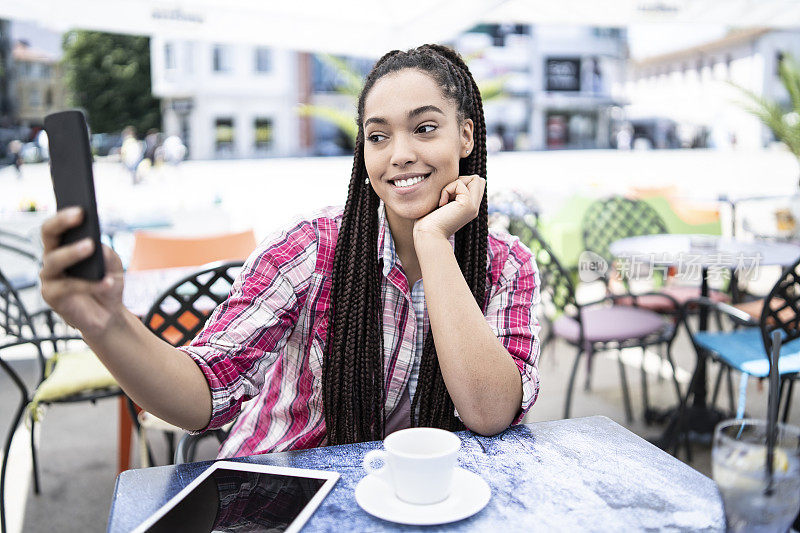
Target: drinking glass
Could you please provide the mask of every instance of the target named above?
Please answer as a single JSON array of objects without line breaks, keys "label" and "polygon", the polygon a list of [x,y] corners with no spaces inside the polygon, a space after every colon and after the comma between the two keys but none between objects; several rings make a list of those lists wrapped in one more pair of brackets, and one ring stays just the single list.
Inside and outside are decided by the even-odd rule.
[{"label": "drinking glass", "polygon": [[777,424],[777,434],[773,464],[773,479],[770,488],[766,468],[767,448],[766,444],[767,424],[765,420],[749,419],[725,420],[718,424],[715,431],[712,453],[712,465],[713,477],[723,498],[728,531],[768,532],[787,531],[800,510],[800,428],[791,425]]}]

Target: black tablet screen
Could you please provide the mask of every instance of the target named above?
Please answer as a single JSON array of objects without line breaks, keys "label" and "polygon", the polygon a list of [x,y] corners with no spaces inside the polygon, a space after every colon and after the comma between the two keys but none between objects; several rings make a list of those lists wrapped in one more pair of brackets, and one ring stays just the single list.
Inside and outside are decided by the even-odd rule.
[{"label": "black tablet screen", "polygon": [[268,473],[234,470],[221,468],[214,471],[150,528],[148,532],[234,532],[239,533],[271,531],[284,532],[327,480],[322,479],[287,476]]}]

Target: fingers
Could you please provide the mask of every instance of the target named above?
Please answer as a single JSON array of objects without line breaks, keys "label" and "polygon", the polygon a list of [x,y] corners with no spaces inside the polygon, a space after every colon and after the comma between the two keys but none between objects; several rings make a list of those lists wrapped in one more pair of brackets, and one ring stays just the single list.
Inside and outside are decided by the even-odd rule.
[{"label": "fingers", "polygon": [[121,273],[123,272],[123,268],[121,260],[119,256],[113,250],[113,249],[106,245],[103,245],[102,247],[106,272],[114,274]]},{"label": "fingers", "polygon": [[65,269],[90,256],[94,249],[94,243],[91,238],[85,238],[70,244],[52,249],[44,254],[40,276],[43,281],[47,279],[54,278],[62,276]]},{"label": "fingers", "polygon": [[77,278],[64,278],[49,282],[42,285],[42,296],[45,301],[56,306],[59,301],[66,297],[80,293],[85,294],[89,294],[100,295],[110,290],[114,284],[107,282],[108,275],[101,283]]},{"label": "fingers", "polygon": [[470,193],[473,203],[479,208],[482,201],[485,189],[486,184],[486,180],[482,178],[476,176],[474,180],[471,181],[469,188]]},{"label": "fingers", "polygon": [[83,210],[79,207],[75,206],[60,210],[53,216],[47,219],[43,224],[41,230],[42,240],[45,253],[56,248],[60,245],[60,239],[62,234],[68,229],[79,226],[83,219]]}]

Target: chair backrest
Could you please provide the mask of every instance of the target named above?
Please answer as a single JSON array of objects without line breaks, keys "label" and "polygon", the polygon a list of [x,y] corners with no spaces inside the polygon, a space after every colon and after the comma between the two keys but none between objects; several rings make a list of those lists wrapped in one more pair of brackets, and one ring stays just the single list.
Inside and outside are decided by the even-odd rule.
[{"label": "chair backrest", "polygon": [[200,237],[178,237],[145,232],[135,232],[133,250],[128,267],[130,271],[164,268],[198,266],[218,261],[242,261],[247,258],[257,245],[253,230],[240,232]]},{"label": "chair backrest", "polygon": [[760,327],[765,348],[769,354],[771,348],[771,333],[776,330],[782,330],[783,339],[782,343],[786,343],[800,337],[800,281],[800,257],[794,264],[784,270],[782,276],[776,283],[766,298],[760,319]]},{"label": "chair backrest", "polygon": [[580,320],[574,287],[569,272],[560,263],[550,247],[531,222],[531,217],[523,217],[511,216],[508,220],[508,232],[518,237],[532,252],[536,261],[540,276],[540,294],[542,301],[542,309],[546,317],[551,320],[563,313]]},{"label": "chair backrest", "polygon": [[11,281],[0,271],[0,331],[3,335],[17,339],[36,337],[36,332],[34,324],[31,317],[17,291]]},{"label": "chair backrest", "polygon": [[614,241],[624,238],[636,236],[668,233],[665,223],[655,210],[644,201],[630,199],[619,196],[614,196],[603,200],[599,200],[590,205],[583,217],[582,224],[582,231],[583,245],[585,250],[598,254],[610,264],[613,260],[609,248]]},{"label": "chair backrest", "polygon": [[144,324],[154,333],[174,346],[181,346],[190,342],[202,329],[208,317],[215,307],[226,300],[243,263],[239,261],[233,262],[222,262],[207,266],[177,282],[160,296],[151,307],[144,319]]}]

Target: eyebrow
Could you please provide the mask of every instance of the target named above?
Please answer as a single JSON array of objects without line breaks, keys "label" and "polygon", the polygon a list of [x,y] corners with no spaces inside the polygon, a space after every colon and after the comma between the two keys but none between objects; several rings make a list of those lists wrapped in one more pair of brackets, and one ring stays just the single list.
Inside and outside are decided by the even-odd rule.
[{"label": "eyebrow", "polygon": [[[440,114],[444,115],[444,112],[439,108],[433,105],[425,105],[414,109],[408,112],[408,118],[411,119],[427,112],[436,112]],[[365,127],[372,123],[381,124],[388,124],[388,122],[385,118],[381,117],[370,117],[365,121],[364,126]]]}]

